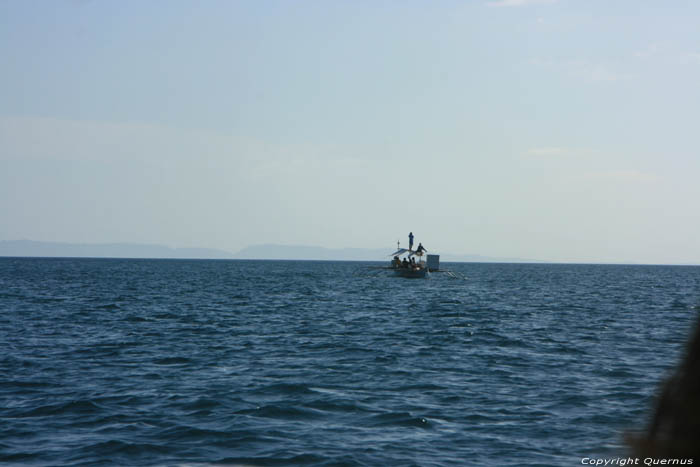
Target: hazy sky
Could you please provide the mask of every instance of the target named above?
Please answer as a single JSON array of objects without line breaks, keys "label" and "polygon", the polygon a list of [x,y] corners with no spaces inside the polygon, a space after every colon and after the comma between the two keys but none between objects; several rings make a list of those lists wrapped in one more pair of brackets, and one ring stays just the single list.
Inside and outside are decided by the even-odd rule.
[{"label": "hazy sky", "polygon": [[390,249],[411,230],[432,251],[564,261],[700,263],[700,58],[700,2],[644,0],[294,1],[49,1],[3,0],[0,9],[0,240],[24,239],[75,242],[132,242],[237,250],[250,244],[269,243]]}]

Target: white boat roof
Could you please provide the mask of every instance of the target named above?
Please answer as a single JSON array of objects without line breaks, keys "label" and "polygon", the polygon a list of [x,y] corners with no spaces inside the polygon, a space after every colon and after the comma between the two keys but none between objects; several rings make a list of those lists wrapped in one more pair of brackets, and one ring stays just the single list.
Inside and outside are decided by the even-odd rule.
[{"label": "white boat roof", "polygon": [[390,256],[400,256],[406,253],[410,253],[407,255],[410,257],[415,255],[418,256],[423,256],[423,253],[420,253],[416,251],[403,248],[402,248],[389,255]]}]

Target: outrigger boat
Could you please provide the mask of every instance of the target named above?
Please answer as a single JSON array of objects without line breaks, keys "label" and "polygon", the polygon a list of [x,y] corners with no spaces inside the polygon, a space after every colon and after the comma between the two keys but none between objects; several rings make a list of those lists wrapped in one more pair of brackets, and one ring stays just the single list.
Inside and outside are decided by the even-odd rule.
[{"label": "outrigger boat", "polygon": [[[397,241],[397,250],[391,254],[392,260],[388,266],[373,266],[372,269],[388,269],[394,271],[395,275],[406,278],[424,278],[430,275],[430,273],[444,273],[451,278],[460,279],[467,279],[463,274],[445,269],[440,269],[440,255],[434,254],[427,254],[427,250],[420,243],[416,250],[409,248],[400,248],[400,242]],[[413,234],[409,234],[409,245],[412,246]]]},{"label": "outrigger boat", "polygon": [[431,272],[439,271],[439,255],[431,254],[425,254],[428,252],[422,246],[417,250],[401,248],[397,241],[397,251],[391,254],[392,259],[389,268],[394,271],[397,276],[408,278],[424,278]]}]

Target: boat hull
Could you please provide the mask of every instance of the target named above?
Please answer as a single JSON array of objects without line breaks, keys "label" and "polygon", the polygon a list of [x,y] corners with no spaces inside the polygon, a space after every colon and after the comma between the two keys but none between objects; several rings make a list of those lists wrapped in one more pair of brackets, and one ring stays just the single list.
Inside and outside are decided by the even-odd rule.
[{"label": "boat hull", "polygon": [[409,269],[411,268],[395,268],[394,270],[396,275],[401,277],[408,278],[425,278],[428,271],[427,268]]}]

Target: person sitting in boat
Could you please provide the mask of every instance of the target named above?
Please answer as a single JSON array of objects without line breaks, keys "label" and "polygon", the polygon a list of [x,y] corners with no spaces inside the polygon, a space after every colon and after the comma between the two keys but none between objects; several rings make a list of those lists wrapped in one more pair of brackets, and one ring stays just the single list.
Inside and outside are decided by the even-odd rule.
[{"label": "person sitting in boat", "polygon": [[407,259],[405,257],[402,262],[402,267],[407,268],[409,267],[409,263]]},{"label": "person sitting in boat", "polygon": [[422,245],[422,243],[419,243],[418,247],[416,251],[417,254],[421,255],[422,253],[427,251]]},{"label": "person sitting in boat", "polygon": [[401,261],[398,256],[394,256],[392,263],[392,267],[393,267],[397,268],[401,266]]}]

